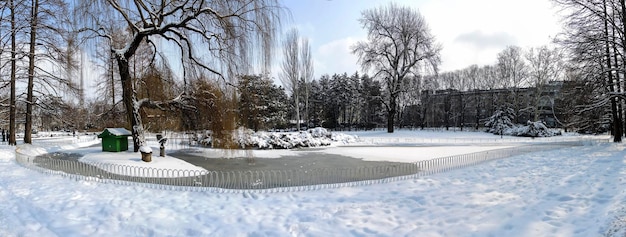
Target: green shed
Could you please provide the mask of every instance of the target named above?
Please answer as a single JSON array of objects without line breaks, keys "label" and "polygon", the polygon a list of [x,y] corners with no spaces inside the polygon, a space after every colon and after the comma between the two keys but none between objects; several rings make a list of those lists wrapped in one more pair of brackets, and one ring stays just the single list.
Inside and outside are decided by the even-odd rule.
[{"label": "green shed", "polygon": [[123,151],[128,151],[128,137],[133,134],[125,128],[105,128],[103,132],[96,137],[102,138],[102,151],[118,152]]}]

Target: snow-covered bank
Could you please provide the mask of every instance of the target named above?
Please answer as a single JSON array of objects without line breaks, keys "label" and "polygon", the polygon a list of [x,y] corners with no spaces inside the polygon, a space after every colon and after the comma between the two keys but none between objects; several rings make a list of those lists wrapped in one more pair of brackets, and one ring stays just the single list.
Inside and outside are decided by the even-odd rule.
[{"label": "snow-covered bank", "polygon": [[0,149],[0,211],[0,236],[252,236],[499,236],[602,236],[611,228],[619,230],[613,236],[624,236],[624,227],[618,223],[610,226],[623,212],[626,195],[623,191],[626,187],[626,146],[619,144],[607,144],[541,152],[505,159],[417,179],[370,186],[292,193],[252,194],[229,194],[156,190],[134,186],[124,186],[66,179],[21,168],[12,161],[12,150]]},{"label": "snow-covered bank", "polygon": [[[193,175],[207,170],[191,164],[182,160],[169,156],[161,157],[154,153],[151,162],[145,162],[141,160],[141,154],[136,152],[129,151],[112,153],[113,152],[101,152],[101,148],[96,147],[88,149],[82,149],[84,156],[79,159],[82,162],[94,165],[106,171],[117,174],[141,177],[179,177],[183,174]],[[190,171],[188,172],[179,172],[181,171]]]},{"label": "snow-covered bank", "polygon": [[447,146],[443,147],[439,146],[400,147],[395,147],[391,149],[388,147],[359,147],[355,146],[349,147],[339,147],[329,148],[319,152],[330,154],[341,155],[359,159],[363,159],[369,161],[387,161],[412,163],[425,160],[431,160],[431,159],[451,156],[500,149],[514,147],[512,146],[483,146],[478,145],[474,146]]},{"label": "snow-covered bank", "polygon": [[[539,152],[493,161],[479,165],[409,180],[365,186],[290,193],[212,193],[158,190],[136,186],[129,186],[68,179],[59,176],[42,174],[19,166],[13,159],[15,155],[12,147],[0,146],[0,201],[0,236],[442,236],[625,236],[626,223],[622,221],[626,213],[626,177],[626,145],[606,143],[602,144]],[[365,158],[394,153],[406,148],[429,148],[434,153],[455,150],[446,146],[418,147],[379,147],[379,152],[371,151],[353,155]],[[458,133],[433,132],[444,136],[468,140],[485,133],[469,133],[463,136]],[[350,155],[357,147],[331,147],[322,150]],[[398,132],[395,137],[408,137],[406,132]],[[300,151],[280,150],[291,155]],[[461,150],[471,146],[459,146]]]},{"label": "snow-covered bank", "polygon": [[22,154],[27,155],[32,157],[44,154],[49,153],[60,151],[69,150],[78,148],[91,146],[100,143],[100,140],[91,138],[87,139],[80,140],[76,138],[68,137],[64,137],[57,140],[51,140],[47,142],[36,142],[35,145],[29,144],[21,144],[14,148]]},{"label": "snow-covered bank", "polygon": [[[240,128],[232,132],[232,134],[223,138],[218,138],[214,137],[212,132],[208,131],[193,134],[191,141],[195,144],[199,144],[206,147],[220,147],[213,144],[234,143],[240,148],[249,149],[287,149],[313,147],[328,146],[334,143],[343,144],[357,141],[356,136],[339,133],[331,132],[324,128],[318,127],[304,131],[294,132],[267,132],[263,131],[255,132],[250,129]],[[227,142],[222,141],[227,139]]]}]

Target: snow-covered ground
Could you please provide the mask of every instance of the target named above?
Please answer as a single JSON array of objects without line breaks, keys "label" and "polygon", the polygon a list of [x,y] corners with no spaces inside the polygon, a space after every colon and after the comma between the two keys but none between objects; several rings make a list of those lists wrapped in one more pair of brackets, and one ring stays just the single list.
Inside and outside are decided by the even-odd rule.
[{"label": "snow-covered ground", "polygon": [[[13,147],[0,146],[0,236],[605,236],[624,236],[626,225],[626,146],[622,144],[602,144],[533,153],[494,161],[475,166],[409,180],[367,186],[300,192],[274,193],[222,193],[171,191],[85,181],[78,181],[23,168],[15,162]],[[455,149],[439,144],[435,146],[409,146],[391,147],[386,145],[360,152],[357,147],[330,147],[327,151],[369,159],[382,159],[385,151],[389,154],[419,153],[421,148],[440,154],[455,150],[495,147],[493,144],[477,146],[451,144]],[[380,133],[384,137],[416,137],[474,139],[493,135],[481,133],[399,131],[393,135]],[[360,137],[377,137],[370,133],[360,133]],[[270,151],[265,151],[268,157],[277,157]]]},{"label": "snow-covered ground", "polygon": [[[163,157],[159,157],[158,154],[154,154],[151,162],[145,162],[141,160],[141,154],[130,151],[115,153],[111,154],[110,152],[100,152],[102,148],[96,147],[95,148],[85,149],[82,151],[87,153],[79,159],[82,162],[92,164],[106,171],[119,174],[125,175],[147,177],[156,177],[157,172],[141,172],[143,169],[133,169],[129,168],[121,169],[116,169],[122,167],[147,167],[159,170],[170,170],[175,171],[180,170],[193,171],[186,174],[192,175],[197,172],[206,171],[205,169],[191,164],[182,160],[167,156]],[[165,172],[168,177],[179,177],[183,172]]]}]

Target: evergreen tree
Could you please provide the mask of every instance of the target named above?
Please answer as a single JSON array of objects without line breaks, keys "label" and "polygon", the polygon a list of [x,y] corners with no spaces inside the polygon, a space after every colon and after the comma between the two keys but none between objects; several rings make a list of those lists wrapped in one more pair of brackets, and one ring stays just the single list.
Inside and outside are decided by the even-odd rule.
[{"label": "evergreen tree", "polygon": [[508,129],[512,128],[514,125],[512,121],[515,111],[511,108],[508,107],[506,108],[496,110],[494,114],[486,121],[485,126],[488,127],[488,132],[502,136],[504,132]]},{"label": "evergreen tree", "polygon": [[257,131],[261,129],[265,129],[279,127],[283,127],[286,121],[287,107],[282,101],[285,101],[287,97],[284,89],[273,84],[272,80],[266,76],[258,75],[245,75],[240,77],[237,88],[239,93],[238,104],[238,109],[240,116],[240,125]]}]

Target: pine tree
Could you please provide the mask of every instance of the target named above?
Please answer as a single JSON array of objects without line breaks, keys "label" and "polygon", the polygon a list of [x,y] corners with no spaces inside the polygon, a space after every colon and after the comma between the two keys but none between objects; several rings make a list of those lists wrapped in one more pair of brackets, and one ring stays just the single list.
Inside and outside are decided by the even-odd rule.
[{"label": "pine tree", "polygon": [[503,135],[505,131],[513,127],[514,125],[512,121],[514,117],[514,110],[508,107],[506,108],[496,110],[494,114],[490,117],[489,117],[484,126],[488,127],[487,133],[488,132],[498,135]]}]

